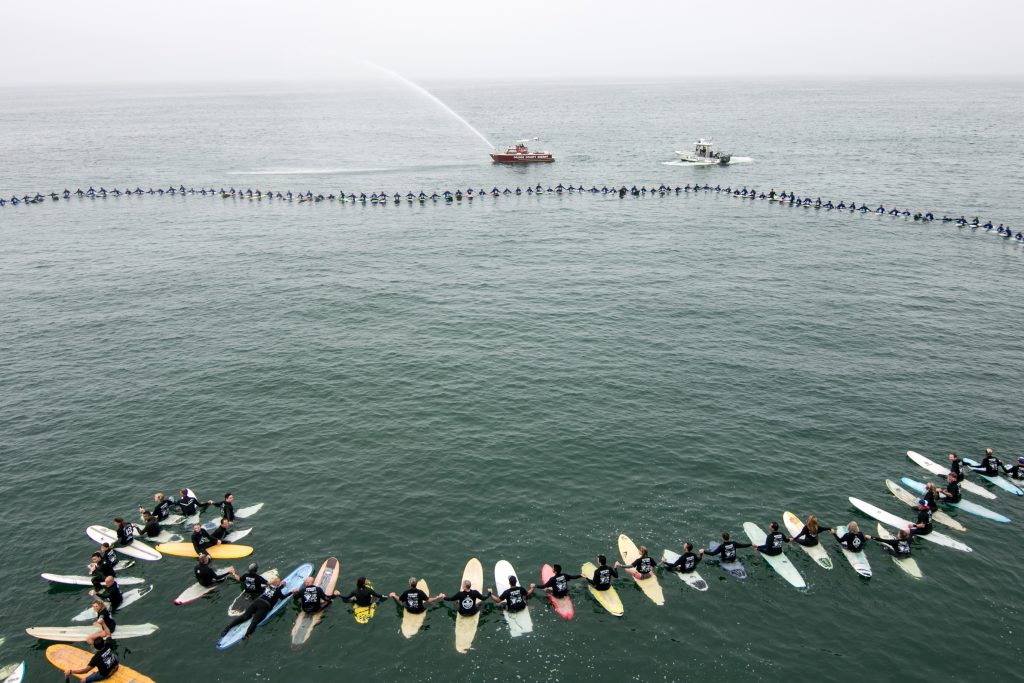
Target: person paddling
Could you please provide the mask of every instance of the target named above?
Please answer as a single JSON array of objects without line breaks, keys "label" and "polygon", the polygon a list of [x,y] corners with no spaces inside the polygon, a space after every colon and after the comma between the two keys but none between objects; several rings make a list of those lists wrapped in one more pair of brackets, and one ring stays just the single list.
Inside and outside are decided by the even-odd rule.
[{"label": "person paddling", "polygon": [[443,593],[431,598],[421,589],[417,587],[418,579],[415,577],[410,577],[407,590],[400,595],[393,592],[389,592],[389,597],[393,599],[399,604],[408,612],[412,614],[419,614],[424,612],[429,605],[443,598]]},{"label": "person paddling", "polygon": [[615,568],[624,567],[628,570],[633,570],[631,572],[635,578],[642,580],[649,578],[653,575],[655,564],[654,560],[649,556],[649,552],[645,546],[639,546],[638,550],[639,554],[638,558],[628,565],[623,565],[616,561],[614,566]]},{"label": "person paddling", "polygon": [[662,562],[663,566],[670,571],[675,571],[681,573],[691,573],[696,570],[696,566],[702,559],[705,551],[702,549],[697,553],[693,553],[693,545],[687,541],[683,546],[684,553],[673,562]]},{"label": "person paddling", "polygon": [[556,598],[562,598],[567,596],[569,591],[568,585],[569,581],[582,578],[582,575],[573,575],[564,573],[560,564],[553,564],[552,567],[554,574],[545,582],[539,586]]}]

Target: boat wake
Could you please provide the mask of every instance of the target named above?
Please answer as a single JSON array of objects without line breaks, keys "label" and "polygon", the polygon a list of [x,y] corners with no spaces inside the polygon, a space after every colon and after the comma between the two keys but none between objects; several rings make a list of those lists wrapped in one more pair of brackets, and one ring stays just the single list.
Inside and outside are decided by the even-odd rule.
[{"label": "boat wake", "polygon": [[[662,162],[663,165],[674,166],[693,167],[702,166],[720,166],[720,164],[698,164],[676,160],[672,161]],[[728,165],[732,165],[738,163],[749,163],[754,161],[754,159],[750,157],[740,157],[732,156]]]}]

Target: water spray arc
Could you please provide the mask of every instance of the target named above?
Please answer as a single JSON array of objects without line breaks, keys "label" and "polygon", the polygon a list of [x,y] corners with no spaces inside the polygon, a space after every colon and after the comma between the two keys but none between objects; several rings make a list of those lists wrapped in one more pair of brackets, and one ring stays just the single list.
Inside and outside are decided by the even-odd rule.
[{"label": "water spray arc", "polygon": [[454,117],[484,142],[490,150],[495,148],[493,144],[481,133],[467,121],[437,97],[421,86],[398,73],[392,70],[374,63],[361,59],[354,59],[354,61],[377,70],[395,79],[412,88],[419,93],[428,98],[447,112]]}]

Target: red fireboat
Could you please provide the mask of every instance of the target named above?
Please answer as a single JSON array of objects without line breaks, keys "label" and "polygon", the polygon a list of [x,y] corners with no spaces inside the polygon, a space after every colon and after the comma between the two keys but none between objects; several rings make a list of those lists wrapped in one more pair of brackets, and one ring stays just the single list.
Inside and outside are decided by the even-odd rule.
[{"label": "red fireboat", "polygon": [[497,163],[524,163],[553,162],[554,159],[551,153],[546,151],[538,151],[530,152],[527,147],[527,140],[518,140],[514,146],[509,146],[505,152],[492,152],[490,155],[493,161]]}]

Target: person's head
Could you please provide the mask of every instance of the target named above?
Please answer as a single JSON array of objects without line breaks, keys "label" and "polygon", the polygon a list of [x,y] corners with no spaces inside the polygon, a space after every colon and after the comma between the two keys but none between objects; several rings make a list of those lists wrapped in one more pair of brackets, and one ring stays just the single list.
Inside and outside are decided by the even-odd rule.
[{"label": "person's head", "polygon": [[155,502],[159,503],[163,501],[165,496],[162,492],[159,492],[154,494],[154,498]]},{"label": "person's head", "polygon": [[900,529],[898,532],[897,537],[902,540],[906,540],[909,536],[909,532],[905,529]]},{"label": "person's head", "polygon": [[197,522],[193,526],[193,531],[198,533],[202,531],[202,524]]},{"label": "person's head", "polygon": [[111,587],[115,584],[115,580],[114,576],[109,576],[109,575],[105,577],[103,582],[106,587]]},{"label": "person's head", "polygon": [[777,532],[779,528],[779,526],[777,522],[773,521],[770,524],[770,528],[772,532]]},{"label": "person's head", "polygon": [[233,495],[231,492],[227,492],[224,496],[224,500],[228,502],[233,502]]},{"label": "person's head", "polygon": [[562,573],[562,568],[560,564],[554,564],[552,568],[556,574],[558,574]]},{"label": "person's head", "polygon": [[807,519],[805,525],[808,529],[811,534],[817,534],[819,529],[818,526],[818,521],[816,515],[810,515]]},{"label": "person's head", "polygon": [[147,521],[151,520],[152,515],[149,511],[143,511],[142,515],[144,520]]},{"label": "person's head", "polygon": [[648,550],[645,546],[641,545],[638,549],[639,553],[641,557],[647,557],[648,555]]},{"label": "person's head", "polygon": [[119,527],[124,525],[124,519],[120,517],[115,517],[114,520],[115,524]]},{"label": "person's head", "polygon": [[509,583],[510,587],[515,587],[517,584],[517,577],[514,575],[510,575],[508,578]]},{"label": "person's head", "polygon": [[186,497],[188,494],[188,492],[186,488],[182,488],[179,493],[181,495],[179,496]]},{"label": "person's head", "polygon": [[926,489],[930,492],[935,492],[937,488],[935,484],[932,482],[928,482],[926,485]]},{"label": "person's head", "polygon": [[987,456],[991,456],[993,453],[993,449],[991,448],[987,448],[986,450],[986,454]]},{"label": "person's head", "polygon": [[951,461],[955,461],[957,458],[957,456],[955,452],[950,452],[947,458]]},{"label": "person's head", "polygon": [[100,651],[104,650],[107,646],[106,640],[102,637],[98,637],[94,639],[93,644],[95,650]]},{"label": "person's head", "polygon": [[269,580],[269,584],[273,586],[277,586],[281,585],[282,581],[282,580],[279,576],[275,576]]},{"label": "person's head", "polygon": [[204,565],[208,564],[210,560],[210,556],[205,553],[198,555],[198,562]]},{"label": "person's head", "polygon": [[852,533],[859,533],[859,528],[858,524],[854,521],[851,521],[848,525],[848,530]]},{"label": "person's head", "polygon": [[110,543],[106,542],[102,542],[100,546],[101,552],[104,553],[110,551],[111,547]]},{"label": "person's head", "polygon": [[1018,456],[1017,459],[1017,463],[1019,464],[1024,465],[1024,456]]},{"label": "person's head", "polygon": [[721,536],[723,540],[724,541],[728,541],[730,540],[730,536],[729,532],[722,532]]},{"label": "person's head", "polygon": [[598,561],[599,565],[606,565],[607,563],[607,559],[605,555],[599,553],[598,557]]},{"label": "person's head", "polygon": [[683,545],[684,552],[692,552],[693,548],[692,544],[686,541]]},{"label": "person's head", "polygon": [[97,598],[93,600],[91,606],[94,611],[98,614],[104,610],[106,606],[103,600]]},{"label": "person's head", "polygon": [[418,581],[416,577],[410,577],[409,580],[409,587],[412,588],[416,588]]},{"label": "person's head", "polygon": [[929,507],[928,502],[926,499],[922,498],[918,500],[918,507],[921,509],[926,509]]},{"label": "person's head", "polygon": [[314,585],[315,581],[314,577],[310,576],[309,576],[304,579],[304,586],[306,587],[310,587]]},{"label": "person's head", "polygon": [[357,588],[362,589],[366,587],[366,583],[367,581],[366,577],[361,576],[357,578]]},{"label": "person's head", "polygon": [[465,591],[471,590],[472,584],[471,580],[467,579],[462,581],[462,589]]},{"label": "person's head", "polygon": [[955,474],[951,473],[947,474],[947,481],[951,483],[955,482],[957,478]]},{"label": "person's head", "polygon": [[225,529],[231,526],[232,522],[228,519],[223,517],[220,521],[220,526]]}]

